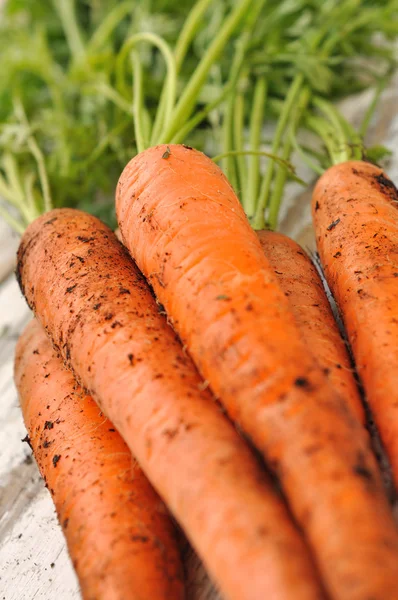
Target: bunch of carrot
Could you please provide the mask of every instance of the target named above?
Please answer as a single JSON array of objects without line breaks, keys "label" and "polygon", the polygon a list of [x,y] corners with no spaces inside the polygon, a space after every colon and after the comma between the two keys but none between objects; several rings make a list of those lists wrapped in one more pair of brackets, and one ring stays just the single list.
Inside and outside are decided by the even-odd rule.
[{"label": "bunch of carrot", "polygon": [[[117,598],[182,597],[180,568],[171,521],[156,519],[159,502],[150,488],[142,490],[141,475],[125,476],[128,507],[119,487],[113,489],[112,478],[126,472],[119,458],[122,440],[98,432],[99,446],[88,449],[97,460],[84,462],[85,483],[75,471],[76,433],[66,437],[62,424],[65,419],[74,431],[116,428],[154,487],[197,550],[226,599],[267,598],[394,598],[397,582],[398,534],[364,424],[363,409],[347,352],[336,325],[316,269],[300,248],[285,236],[265,231],[255,235],[227,179],[209,158],[187,146],[165,145],[147,149],[128,164],[117,186],[116,209],[124,247],[107,227],[94,217],[73,209],[58,209],[42,215],[28,227],[19,246],[17,275],[23,292],[42,327],[32,324],[17,348],[16,373],[24,415],[38,461],[52,491],[61,520],[67,523],[67,538],[87,599],[99,585],[96,597],[107,597],[110,588]],[[102,543],[126,557],[114,572],[112,550],[98,582],[97,566],[87,562],[93,524],[103,513],[110,523],[100,525]],[[96,422],[96,413],[52,351],[44,330],[67,367],[115,426]],[[391,203],[392,183],[376,168],[348,162],[348,169],[374,171],[384,186],[379,203]],[[233,426],[233,422],[248,436],[266,462],[259,461]],[[147,570],[134,570],[126,555],[133,540],[136,563],[145,562]],[[315,199],[317,213],[334,198],[320,180],[318,189],[332,198]],[[277,477],[284,498],[280,497],[264,466]],[[327,233],[338,227],[334,220]]]},{"label": "bunch of carrot", "polygon": [[[346,140],[355,134],[330,105],[319,97],[300,73],[295,73],[278,123],[270,161],[262,177],[260,171],[260,135],[268,83],[255,56],[245,62],[264,2],[237,1],[180,96],[176,100],[176,75],[209,2],[199,1],[190,14],[174,53],[162,39],[147,33],[132,36],[123,44],[116,65],[117,86],[126,93],[125,63],[129,57],[135,82],[133,113],[137,154],[125,167],[116,188],[116,212],[122,243],[98,218],[71,208],[46,210],[38,219],[35,201],[22,216],[27,224],[18,253],[17,277],[23,293],[36,318],[22,335],[16,352],[15,375],[30,442],[57,509],[85,598],[156,599],[185,597],[175,520],[196,550],[225,598],[231,600],[321,600],[394,600],[398,586],[398,534],[366,427],[365,413],[355,369],[361,378],[398,482],[397,406],[393,372],[398,363],[397,191],[384,172],[367,162],[346,160],[362,148]],[[342,339],[316,268],[297,244],[281,234],[265,229],[265,219],[275,227],[285,178],[294,176],[289,160],[293,146],[308,160],[308,149],[301,149],[297,134],[300,126],[313,129],[324,139],[332,166],[320,179],[314,193],[314,221],[322,263],[344,319],[356,365]],[[223,105],[223,167],[231,182],[208,156],[180,142],[218,105]],[[167,61],[167,74],[154,119],[144,101],[142,64],[135,48],[142,41],[156,45]],[[212,65],[236,30],[240,30],[228,81],[217,100],[194,114]],[[244,103],[241,78],[255,77],[250,127],[251,151],[243,148]],[[310,48],[326,62],[341,34],[324,29]],[[45,209],[52,208],[43,156],[33,137],[29,138],[39,166]],[[346,1],[343,10],[354,13],[356,3]],[[354,30],[363,26],[364,18],[356,20]],[[331,14],[339,8],[330,2]],[[335,126],[336,141],[329,135]]]}]

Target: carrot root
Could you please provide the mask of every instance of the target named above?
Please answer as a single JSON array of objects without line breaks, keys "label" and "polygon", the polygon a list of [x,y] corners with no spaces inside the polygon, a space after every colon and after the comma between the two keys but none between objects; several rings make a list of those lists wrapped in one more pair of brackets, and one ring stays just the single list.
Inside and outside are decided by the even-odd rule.
[{"label": "carrot root", "polygon": [[312,209],[318,249],[326,277],[343,317],[359,375],[392,466],[396,483],[398,483],[398,392],[396,380],[398,364],[398,192],[392,182],[379,167],[360,161],[353,161],[333,166],[320,178],[314,191]]},{"label": "carrot root", "polygon": [[52,347],[39,323],[35,319],[27,327],[20,338],[16,350],[15,375],[21,406],[31,445],[41,473],[52,496],[67,542],[70,555],[77,573],[84,598],[88,600],[147,600],[151,598],[158,600],[184,599],[183,570],[173,526],[166,508],[137,465],[132,466],[131,453],[110,422],[105,418],[91,397],[85,394]]}]

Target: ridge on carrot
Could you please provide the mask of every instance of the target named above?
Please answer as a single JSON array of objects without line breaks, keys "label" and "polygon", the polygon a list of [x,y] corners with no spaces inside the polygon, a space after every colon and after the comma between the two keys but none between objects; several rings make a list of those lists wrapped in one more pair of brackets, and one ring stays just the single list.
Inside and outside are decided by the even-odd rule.
[{"label": "ridge on carrot", "polygon": [[72,209],[59,209],[41,217],[28,227],[20,244],[18,268],[19,279],[29,304],[68,364],[121,434],[151,482],[182,527],[223,593],[229,600],[256,600],[260,597],[272,596],[295,600],[324,598],[322,588],[306,547],[281,499],[243,440],[228,421],[210,394],[156,303],[145,280],[113,233],[94,217]]},{"label": "ridge on carrot", "polygon": [[[117,187],[116,208],[122,239],[163,305],[173,326],[202,374],[233,420],[238,423],[262,453],[268,464],[279,477],[292,512],[306,535],[329,593],[334,598],[393,598],[397,582],[398,535],[385,495],[377,465],[364,430],[333,389],[303,341],[289,304],[232,188],[214,162],[195,150],[177,145],[163,145],[147,150],[131,160],[122,174]],[[374,558],[380,551],[386,556],[375,565]]]},{"label": "ridge on carrot", "polygon": [[100,600],[147,600],[151,598],[159,600],[182,600],[184,596],[183,571],[173,525],[165,507],[137,465],[133,463],[130,451],[112,425],[100,411],[91,397],[84,393],[51,345],[39,323],[34,319],[25,329],[18,342],[15,361],[15,378],[30,444],[42,475],[52,496],[84,598]]}]

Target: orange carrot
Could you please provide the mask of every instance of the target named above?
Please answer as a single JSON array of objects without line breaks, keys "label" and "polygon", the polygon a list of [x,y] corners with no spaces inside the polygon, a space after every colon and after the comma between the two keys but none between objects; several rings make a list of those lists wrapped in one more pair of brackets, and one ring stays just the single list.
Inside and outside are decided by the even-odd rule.
[{"label": "orange carrot", "polygon": [[131,453],[110,422],[102,415],[94,401],[82,391],[53,349],[38,321],[31,321],[18,341],[15,364],[15,377],[24,418],[32,448],[41,472],[52,495],[78,577],[84,598],[134,600],[183,598],[182,566],[172,524],[165,507],[137,465],[131,473]]},{"label": "orange carrot", "polygon": [[231,418],[249,435],[280,479],[292,511],[308,538],[330,595],[335,599],[364,600],[395,599],[398,583],[398,535],[365,430],[333,389],[302,339],[289,304],[231,187],[218,167],[206,156],[187,147],[171,145],[151,148],[132,159],[123,172],[117,188],[117,214],[123,240],[164,306],[174,327],[206,380],[227,409]]},{"label": "orange carrot", "polygon": [[352,161],[332,166],[318,181],[313,197],[313,216],[318,248],[325,274],[342,314],[355,359],[357,368],[394,472],[395,480],[398,484],[398,388],[397,384],[398,356],[398,192],[381,168],[359,161]]},{"label": "orange carrot", "polygon": [[338,329],[320,277],[315,266],[307,255],[299,245],[287,236],[273,231],[262,230],[257,233],[264,252],[275,272],[282,290],[288,298],[290,305],[308,348],[312,351],[321,367],[328,376],[332,385],[346,402],[361,423],[365,424],[365,414],[354,375],[347,349]]},{"label": "orange carrot", "polygon": [[182,576],[182,566],[172,524],[165,507],[137,465],[131,470],[132,460],[131,453],[110,422],[103,416],[91,397],[87,396],[76,383],[72,374],[63,365],[38,322],[34,320],[27,327],[18,342],[15,365],[15,377],[24,418],[33,451],[41,472],[52,495],[84,597],[88,600],[117,600],[182,599],[184,595]]},{"label": "orange carrot", "polygon": [[112,232],[95,218],[79,211],[63,209],[43,215],[26,230],[20,246],[18,272],[27,299],[64,357],[124,438],[146,474],[182,526],[226,598],[233,600],[256,600],[269,597],[297,600],[316,600],[324,597],[318,578],[302,538],[291,521],[284,505],[246,445],[215,403],[158,307],[144,279]]}]

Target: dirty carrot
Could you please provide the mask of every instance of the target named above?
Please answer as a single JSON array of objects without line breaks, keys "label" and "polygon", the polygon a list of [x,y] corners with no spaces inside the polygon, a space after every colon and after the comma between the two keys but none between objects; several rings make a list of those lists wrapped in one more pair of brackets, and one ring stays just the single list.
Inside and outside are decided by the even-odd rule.
[{"label": "dirty carrot", "polygon": [[398,581],[398,535],[380,478],[380,474],[364,429],[334,390],[303,341],[287,299],[280,288],[275,273],[264,255],[260,243],[228,181],[213,161],[197,151],[178,145],[169,145],[167,155],[165,145],[152,148],[131,159],[119,181],[116,195],[117,215],[122,237],[139,267],[152,285],[158,299],[203,376],[235,422],[248,434],[279,478],[293,513],[307,536],[330,596],[335,599],[364,600],[393,598]]},{"label": "dirty carrot", "polygon": [[265,254],[275,272],[282,290],[287,297],[290,305],[307,346],[315,356],[320,366],[328,376],[331,383],[352,410],[361,423],[365,424],[365,414],[349,355],[336,323],[320,277],[315,266],[302,248],[294,241],[284,234],[267,230],[259,230],[257,234]]},{"label": "dirty carrot", "polygon": [[171,519],[164,505],[136,463],[133,467],[131,453],[109,420],[102,414],[92,398],[85,394],[69,371],[63,366],[62,359],[53,349],[40,324],[34,319],[26,328],[18,342],[15,363],[15,377],[30,444],[42,475],[52,496],[78,578],[84,599],[113,600],[184,599],[184,590],[182,565]]},{"label": "dirty carrot", "polygon": [[181,525],[225,597],[230,600],[253,600],[270,597],[298,600],[322,599],[324,595],[308,551],[285,506],[242,438],[228,421],[202,381],[155,301],[145,280],[113,233],[96,218],[73,209],[59,209],[43,215],[26,230],[19,249],[18,276],[27,299],[66,361],[118,429],[153,485]]},{"label": "dirty carrot", "polygon": [[398,191],[382,169],[362,161],[348,161],[329,168],[319,180],[314,191],[312,209],[318,249],[325,274],[342,314],[355,359],[357,369],[364,386],[366,395],[392,466],[396,483],[398,483],[398,390],[397,385],[398,355]]}]

